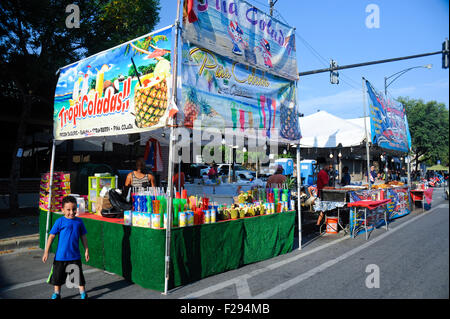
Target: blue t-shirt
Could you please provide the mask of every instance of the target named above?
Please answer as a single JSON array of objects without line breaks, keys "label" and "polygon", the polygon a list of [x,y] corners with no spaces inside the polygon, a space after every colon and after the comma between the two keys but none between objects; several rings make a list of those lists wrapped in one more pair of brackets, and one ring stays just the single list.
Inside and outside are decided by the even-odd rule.
[{"label": "blue t-shirt", "polygon": [[79,247],[79,240],[81,236],[86,234],[87,232],[82,219],[76,217],[73,219],[69,219],[64,216],[56,221],[49,233],[54,235],[59,234],[58,246],[56,253],[55,260],[60,261],[67,261],[80,260],[81,258]]}]

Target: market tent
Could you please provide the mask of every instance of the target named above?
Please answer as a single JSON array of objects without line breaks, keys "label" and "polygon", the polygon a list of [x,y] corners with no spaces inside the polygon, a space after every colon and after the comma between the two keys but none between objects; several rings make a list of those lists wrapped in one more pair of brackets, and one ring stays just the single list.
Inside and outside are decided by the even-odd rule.
[{"label": "market tent", "polygon": [[368,125],[367,126],[369,137],[371,136],[370,127],[371,129],[370,122],[370,117],[358,117],[360,118],[346,119],[345,119],[346,121],[359,126],[363,129],[365,128],[365,125]]},{"label": "market tent", "polygon": [[446,167],[442,165],[438,164],[440,165],[434,165],[430,167],[427,167],[427,171],[433,170],[436,171],[447,171],[447,172],[449,171],[449,167],[448,166]]},{"label": "market tent", "polygon": [[[325,111],[320,111],[311,115],[300,118],[300,125],[302,128],[302,137],[300,145],[306,148],[312,147],[321,148],[330,148],[337,147],[340,143],[343,147],[358,146],[365,140],[365,131],[364,124],[361,126],[352,122],[333,115]],[[370,126],[367,131],[370,132]]]}]

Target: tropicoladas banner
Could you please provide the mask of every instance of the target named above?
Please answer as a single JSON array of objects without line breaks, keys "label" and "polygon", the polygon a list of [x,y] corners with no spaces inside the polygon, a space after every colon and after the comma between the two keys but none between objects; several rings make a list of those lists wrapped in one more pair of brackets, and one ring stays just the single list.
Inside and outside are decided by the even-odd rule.
[{"label": "tropicoladas banner", "polygon": [[102,52],[70,65],[61,69],[56,88],[54,103],[54,138],[58,140],[73,139],[95,136],[102,136],[137,133],[163,127],[170,112],[169,99],[171,92],[171,77],[172,26],[168,27]]},{"label": "tropicoladas banner", "polygon": [[279,138],[291,141],[299,140],[301,136],[298,119],[295,82],[287,80],[248,66],[219,55],[207,49],[184,42],[182,48],[181,74],[182,78],[182,106],[183,115],[182,124],[186,127],[193,127],[196,120],[201,120],[201,127],[219,128],[222,132],[226,128],[231,128],[237,132],[252,134],[256,130],[261,133],[263,138]]},{"label": "tropicoladas banner", "polygon": [[252,66],[291,80],[298,80],[298,73],[295,43],[295,29],[277,20],[244,1],[238,0],[184,0],[182,37],[193,44],[198,45],[235,61]]}]

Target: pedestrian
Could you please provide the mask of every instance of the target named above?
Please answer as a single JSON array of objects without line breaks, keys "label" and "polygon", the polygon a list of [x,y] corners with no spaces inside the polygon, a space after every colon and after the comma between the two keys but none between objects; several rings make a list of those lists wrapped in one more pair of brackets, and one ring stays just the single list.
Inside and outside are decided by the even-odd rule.
[{"label": "pedestrian", "polygon": [[375,166],[372,166],[370,167],[369,180],[371,184],[375,183],[375,182],[377,178],[377,172],[375,170]]},{"label": "pedestrian", "polygon": [[185,176],[184,172],[180,170],[180,174],[178,173],[181,166],[179,164],[175,164],[174,170],[173,183],[173,184],[177,191],[181,191],[182,188],[184,188],[185,180]]},{"label": "pedestrian", "polygon": [[344,165],[342,172],[341,186],[343,186],[350,185],[351,181],[351,177],[349,173],[349,167],[345,166]]},{"label": "pedestrian", "polygon": [[62,212],[64,216],[59,218],[52,227],[42,259],[44,263],[47,261],[50,248],[55,237],[58,235],[58,244],[51,271],[48,281],[48,283],[54,285],[54,292],[51,299],[61,299],[61,287],[66,281],[67,274],[73,269],[73,273],[76,277],[74,279],[74,284],[78,285],[81,299],[87,299],[87,294],[85,290],[85,279],[82,271],[81,258],[79,247],[79,241],[81,240],[85,250],[85,260],[89,262],[89,253],[87,239],[86,235],[87,231],[81,218],[76,217],[77,205],[76,199],[72,196],[65,196],[62,201]]},{"label": "pedestrian", "polygon": [[211,168],[209,170],[207,174],[209,179],[213,181],[215,184],[218,175],[217,168],[216,164],[213,164]]},{"label": "pedestrian", "polygon": [[[327,186],[329,181],[329,177],[328,172],[333,169],[332,163],[328,165],[325,165],[323,169],[318,173],[317,178],[317,197],[322,200],[322,189],[326,186]],[[321,222],[324,216],[324,215],[323,211],[320,211],[316,224],[316,226],[320,227]]]}]

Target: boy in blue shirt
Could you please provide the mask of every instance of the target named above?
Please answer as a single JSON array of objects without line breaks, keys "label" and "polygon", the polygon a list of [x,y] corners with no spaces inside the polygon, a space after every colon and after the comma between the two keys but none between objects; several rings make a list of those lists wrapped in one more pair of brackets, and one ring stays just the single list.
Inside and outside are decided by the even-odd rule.
[{"label": "boy in blue shirt", "polygon": [[81,218],[75,217],[77,208],[77,204],[76,199],[72,196],[65,196],[62,202],[64,216],[57,220],[51,229],[42,259],[44,263],[47,261],[50,248],[55,236],[59,233],[59,238],[58,245],[50,275],[47,282],[54,285],[54,292],[51,299],[60,299],[60,291],[61,287],[66,281],[67,274],[73,272],[75,279],[75,284],[79,285],[81,299],[87,299],[87,295],[85,291],[85,279],[82,272],[81,259],[79,248],[79,243],[80,237],[85,250],[85,260],[89,261],[89,255],[86,235],[87,231]]}]

